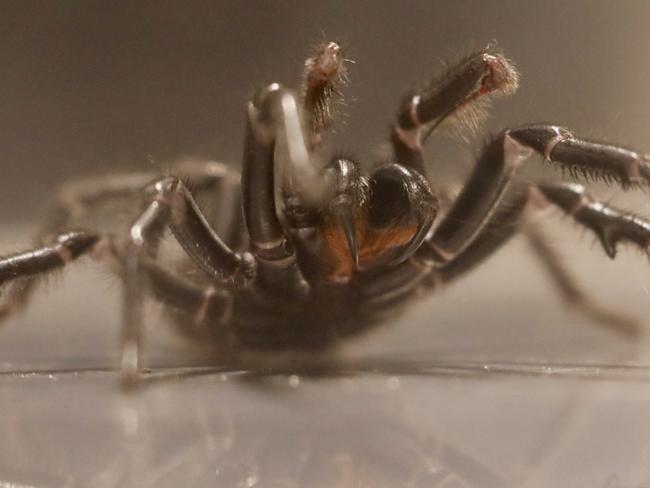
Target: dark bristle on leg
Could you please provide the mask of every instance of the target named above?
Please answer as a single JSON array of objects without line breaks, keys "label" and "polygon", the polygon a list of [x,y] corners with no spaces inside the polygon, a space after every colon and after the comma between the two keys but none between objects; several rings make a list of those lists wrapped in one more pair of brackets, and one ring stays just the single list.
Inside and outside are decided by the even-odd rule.
[{"label": "dark bristle on leg", "polygon": [[547,160],[570,172],[576,177],[599,179],[616,182],[624,188],[637,184],[650,184],[650,158],[636,151],[622,147],[603,143],[584,140],[577,137],[565,128],[552,125],[531,125],[509,131],[510,137],[533,149]]},{"label": "dark bristle on leg", "polygon": [[429,87],[420,93],[408,96],[404,99],[398,112],[397,119],[399,128],[403,130],[415,129],[422,125],[434,124],[438,125],[447,117],[452,115],[466,104],[488,94],[500,93],[506,95],[514,93],[519,86],[519,75],[513,64],[499,50],[487,49],[475,53],[467,57],[446,71],[442,77],[433,81]]},{"label": "dark bristle on leg", "polygon": [[30,301],[37,287],[38,280],[35,276],[25,280],[15,280],[7,290],[0,290],[0,324],[11,316],[20,312],[25,308]]}]

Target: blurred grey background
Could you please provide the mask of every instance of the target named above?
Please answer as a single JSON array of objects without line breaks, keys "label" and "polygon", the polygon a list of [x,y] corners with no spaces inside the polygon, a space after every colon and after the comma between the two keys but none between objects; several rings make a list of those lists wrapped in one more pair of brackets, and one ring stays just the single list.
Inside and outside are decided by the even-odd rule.
[{"label": "blurred grey background", "polygon": [[329,38],[341,41],[356,64],[350,66],[352,84],[346,92],[348,104],[334,140],[344,149],[352,149],[368,160],[373,147],[383,141],[401,93],[440,71],[441,62],[496,40],[522,72],[522,87],[512,99],[499,101],[488,129],[529,121],[550,121],[569,126],[584,135],[605,138],[648,150],[650,119],[650,4],[645,0],[503,1],[235,1],[231,2],[169,1],[66,2],[0,1],[0,171],[0,222],[37,216],[48,207],[54,185],[79,174],[103,173],[115,169],[148,167],[152,162],[168,162],[181,157],[194,156],[239,163],[242,143],[243,106],[255,87],[274,79],[294,86],[299,80],[302,63],[312,44]]}]

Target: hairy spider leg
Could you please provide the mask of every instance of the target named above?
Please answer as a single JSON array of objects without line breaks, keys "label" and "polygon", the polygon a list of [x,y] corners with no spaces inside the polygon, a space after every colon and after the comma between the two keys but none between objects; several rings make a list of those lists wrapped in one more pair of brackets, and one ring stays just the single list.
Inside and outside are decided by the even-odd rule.
[{"label": "hairy spider leg", "polygon": [[0,311],[0,319],[4,319],[24,306],[32,292],[33,284],[31,278],[58,270],[91,251],[100,238],[95,234],[83,231],[69,231],[60,233],[50,240],[44,241],[44,245],[33,250],[12,255],[0,259],[0,287],[6,283],[23,277],[28,279],[22,287],[16,289],[12,287],[10,293],[4,299]]},{"label": "hairy spider leg", "polygon": [[[46,227],[38,235],[35,241],[38,248],[25,254],[33,252],[56,241],[58,235],[65,235],[72,219],[84,215],[103,202],[138,193],[149,183],[160,176],[154,172],[135,172],[111,175],[99,178],[80,179],[64,184],[59,191],[57,205]],[[226,223],[217,228],[226,236],[225,241],[241,248],[242,233],[240,230],[242,218],[239,203],[239,184],[234,180],[232,172],[225,165],[214,162],[202,163],[184,162],[173,166],[172,172],[180,174],[190,182],[195,192],[209,192],[218,195],[218,204],[229,211],[233,209],[234,216],[223,219]],[[3,295],[3,299],[0,305],[0,320],[4,320],[25,308],[37,287],[40,277],[61,268],[54,266],[32,275],[15,275],[20,279],[9,284]],[[107,236],[100,236],[95,247],[89,247],[86,251],[105,261],[109,261],[114,272],[121,274],[120,257],[116,256],[114,247]],[[86,230],[88,236],[96,234]],[[238,191],[232,192],[234,186]]]},{"label": "hairy spider leg", "polygon": [[330,128],[333,122],[335,101],[342,98],[341,90],[348,82],[348,77],[346,64],[351,61],[346,59],[342,48],[338,43],[331,41],[317,45],[312,55],[304,62],[302,90],[301,95],[303,112],[305,116],[305,123],[307,130],[308,146],[310,151],[314,151],[321,145],[324,131]]},{"label": "hairy spider leg", "polygon": [[[519,184],[509,189],[507,194],[494,211],[485,226],[477,236],[476,241],[485,239],[493,243],[493,247],[484,243],[475,248],[472,244],[466,249],[472,249],[471,254],[475,259],[471,260],[466,252],[453,261],[457,261],[452,267],[457,269],[457,274],[450,272],[450,280],[444,280],[445,284],[484,261],[519,231],[524,236],[523,242],[544,269],[558,292],[568,305],[599,323],[613,329],[640,329],[641,321],[619,310],[601,304],[585,290],[572,274],[568,266],[546,236],[536,219],[525,218],[529,212],[520,212],[515,195],[526,195],[527,184]],[[440,188],[438,193],[445,211],[449,209],[455,197],[450,188]],[[464,262],[464,271],[458,264]]]},{"label": "hairy spider leg", "polygon": [[[360,267],[360,259],[373,261],[379,240],[384,239],[383,247],[401,247],[392,262],[398,263],[408,258],[422,242],[432,223],[438,208],[422,172],[414,172],[402,166],[388,165],[376,168],[371,178],[359,174],[357,166],[349,156],[333,157],[323,173],[329,176],[335,188],[328,207],[325,211],[329,221],[320,229],[304,224],[315,217],[303,208],[298,212],[289,211],[293,239],[303,255],[318,235],[327,241],[326,256],[311,256],[311,262],[302,266],[308,276],[314,262],[325,259],[325,267],[334,268],[326,271],[325,279],[330,282],[345,283],[351,279],[353,271],[367,271]],[[334,41],[317,45],[312,56],[306,60],[303,76],[302,101],[310,141],[309,150],[316,150],[322,141],[323,132],[333,124],[335,102],[342,99],[341,89],[348,83],[346,60],[342,47]],[[397,187],[405,189],[408,208],[404,210],[401,223],[385,228],[370,229],[366,224],[369,216],[391,217],[384,207],[397,205],[396,201],[381,202],[382,198],[375,198],[371,208],[363,208],[368,201],[369,186],[374,186],[373,191],[385,196]],[[400,241],[413,233],[408,245],[403,245]],[[418,221],[414,232],[412,219]],[[296,214],[300,214],[297,220],[290,217]],[[292,198],[287,198],[291,208]],[[369,209],[369,214],[361,215]]]},{"label": "hairy spider leg", "polygon": [[[486,147],[474,171],[456,202],[432,236],[418,252],[418,258],[435,263],[443,270],[442,277],[459,274],[470,268],[502,244],[516,229],[516,218],[500,214],[510,211],[517,215],[517,206],[498,212],[495,218],[508,223],[500,225],[499,232],[478,232],[488,221],[516,170],[534,151],[542,155],[548,160],[574,173],[590,175],[615,181],[625,187],[648,180],[650,164],[645,156],[628,149],[578,139],[565,129],[554,126],[534,125],[504,132]],[[588,197],[582,201],[573,196],[563,187],[540,185],[536,194],[561,207],[595,232],[610,258],[614,256],[616,243],[621,239],[631,240],[641,247],[647,247],[645,221],[636,217],[615,214],[613,210],[598,203],[578,208],[581,202],[586,204]],[[592,307],[591,315],[620,329],[632,329],[630,320],[615,320],[614,315],[601,313]],[[546,252],[546,263],[550,273],[558,281],[557,267],[549,266],[550,253]],[[539,255],[539,242],[534,247]]]},{"label": "hairy spider leg", "polygon": [[409,94],[402,100],[398,110],[396,123],[391,130],[390,138],[397,161],[418,171],[425,174],[422,152],[422,145],[428,136],[444,121],[453,116],[462,118],[462,114],[473,108],[477,108],[472,115],[467,115],[471,123],[477,124],[482,115],[477,107],[488,95],[513,93],[517,89],[519,76],[513,65],[499,50],[489,48],[470,55],[445,71],[441,77],[435,80],[424,90]]},{"label": "hairy spider leg", "polygon": [[[384,301],[386,297],[401,297],[416,289],[426,278],[434,284],[446,281],[470,269],[500,246],[517,230],[517,217],[527,200],[516,201],[500,207],[499,202],[518,167],[536,151],[550,161],[574,173],[585,173],[617,181],[625,188],[631,184],[648,180],[650,164],[647,157],[628,149],[578,139],[565,129],[553,126],[534,125],[506,131],[492,141],[484,150],[472,174],[449,211],[414,256],[392,271],[388,271],[385,278],[379,276],[367,287],[370,304]],[[563,191],[540,185],[536,194],[562,208],[596,233],[609,256],[614,257],[616,243],[622,239],[630,240],[646,250],[650,237],[646,230],[647,222],[642,219],[615,211],[601,204],[589,200],[583,195],[583,200],[577,200],[578,186],[574,187],[572,199],[567,186]],[[600,322],[626,330],[633,330],[632,320],[619,320],[602,312]],[[483,227],[490,222],[492,213],[499,224],[499,232],[482,231]]]},{"label": "hairy spider leg", "polygon": [[[562,266],[555,250],[544,238],[540,230],[527,221],[530,215],[551,204],[559,208],[599,236],[607,253],[613,258],[617,242],[625,240],[633,243],[646,252],[650,243],[650,221],[631,215],[594,200],[582,185],[572,184],[522,184],[498,205],[476,237],[461,253],[434,271],[434,280],[440,283],[448,283],[468,272],[498,249],[520,230],[524,232],[536,254],[566,301],[597,322],[621,333],[633,336],[640,335],[641,323],[621,312],[604,307],[586,295],[575,282],[566,269]],[[601,236],[608,236],[605,242]]]},{"label": "hairy spider leg", "polygon": [[[148,206],[130,229],[131,245],[125,256],[116,250],[111,238],[87,231],[73,231],[59,232],[53,239],[43,240],[47,244],[34,250],[0,259],[0,284],[20,278],[26,278],[23,286],[11,288],[0,309],[0,320],[26,305],[38,277],[60,269],[84,254],[92,253],[103,259],[109,258],[114,272],[121,276],[125,282],[122,374],[125,386],[137,379],[140,366],[141,336],[140,306],[144,296],[145,284],[150,284],[155,295],[173,307],[180,308],[191,315],[198,325],[207,317],[211,320],[226,320],[231,306],[231,298],[228,292],[209,286],[204,289],[196,288],[153,264],[149,259],[156,251],[158,240],[167,223],[183,248],[191,248],[191,256],[208,275],[217,281],[230,281],[236,286],[244,286],[255,272],[252,257],[234,253],[213,234],[189,191],[177,177],[164,177],[151,184],[146,191],[150,198]],[[72,217],[88,210],[101,201],[142,190],[143,183],[152,181],[153,173],[135,173],[112,177],[105,187],[98,182],[82,181],[64,186],[62,190],[56,223],[64,227]],[[192,166],[182,165],[177,169],[186,174],[197,190],[211,189],[226,176],[227,168],[216,163]],[[198,241],[198,250],[184,243],[189,238]],[[179,222],[170,222],[173,216]]]},{"label": "hairy spider leg", "polygon": [[[63,235],[72,217],[85,213],[89,208],[102,201],[121,196],[127,193],[136,191],[140,189],[155,177],[155,173],[131,173],[109,177],[79,180],[65,184],[59,192],[58,203],[52,216],[42,231],[38,233],[35,242],[37,246],[42,246],[52,242],[52,236]],[[49,268],[44,268],[41,272],[29,275],[16,275],[20,280],[13,283],[5,292],[0,308],[0,320],[4,320],[20,311],[26,307],[37,287],[39,277],[53,271],[57,270],[62,266]],[[86,252],[90,252],[93,248],[88,248]],[[34,253],[36,250],[24,254]]]},{"label": "hairy spider leg", "polygon": [[[518,74],[512,64],[499,51],[489,48],[469,56],[448,70],[427,89],[405,97],[398,110],[397,119],[390,136],[396,161],[404,170],[401,178],[409,196],[414,213],[418,213],[418,229],[410,243],[403,250],[393,263],[399,263],[408,259],[419,248],[429,232],[438,209],[437,199],[430,188],[426,176],[422,145],[427,136],[446,119],[462,112],[488,95],[497,93],[506,94],[514,91],[518,84]],[[385,165],[376,169],[370,180],[372,186],[371,193],[381,192],[393,185],[385,183],[392,180],[392,176],[386,179],[385,174],[390,165]],[[389,201],[384,206],[391,206]],[[381,208],[379,214],[385,213]],[[377,202],[379,207],[382,202]]]},{"label": "hairy spider leg", "polygon": [[455,203],[430,238],[426,240],[418,255],[439,264],[449,261],[470,243],[499,201],[516,171],[534,152],[542,155],[547,161],[573,173],[590,175],[618,182],[624,189],[633,183],[650,182],[650,161],[640,153],[616,146],[586,141],[576,137],[564,128],[550,125],[532,125],[504,131],[486,146],[473,171]]}]

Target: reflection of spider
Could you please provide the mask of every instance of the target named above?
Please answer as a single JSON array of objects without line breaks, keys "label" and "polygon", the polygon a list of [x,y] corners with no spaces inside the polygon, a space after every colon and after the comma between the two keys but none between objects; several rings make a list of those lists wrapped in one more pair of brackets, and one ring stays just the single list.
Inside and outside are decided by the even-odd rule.
[{"label": "reflection of spider", "polygon": [[[463,190],[439,223],[432,228],[439,206],[426,177],[421,143],[441,124],[474,110],[490,95],[512,93],[518,85],[518,74],[510,62],[496,49],[488,48],[463,59],[427,88],[404,98],[390,136],[395,162],[377,165],[366,175],[350,156],[335,156],[322,169],[312,160],[332,119],[333,106],[346,79],[346,61],[337,43],[322,44],[306,63],[301,97],[275,83],[259,91],[248,105],[241,192],[246,232],[240,219],[239,193],[233,172],[216,163],[176,167],[177,176],[131,175],[71,185],[63,193],[63,212],[35,250],[0,259],[0,283],[24,277],[5,293],[4,314],[24,305],[33,287],[33,278],[57,270],[85,253],[106,261],[124,282],[123,372],[127,380],[136,379],[140,366],[141,321],[140,312],[145,287],[164,304],[179,311],[179,323],[188,332],[212,340],[226,351],[257,350],[318,350],[380,322],[382,314],[418,291],[447,283],[483,260],[520,228],[524,217],[540,207],[554,205],[597,234],[608,256],[614,257],[618,241],[630,241],[645,250],[650,243],[650,223],[596,201],[578,184],[549,184],[513,180],[514,173],[534,152],[573,174],[599,177],[625,187],[650,181],[650,159],[625,148],[581,140],[565,129],[550,125],[528,125],[504,131],[487,143]],[[538,232],[526,226],[526,234],[567,298],[598,320],[630,334],[638,331],[635,322],[591,303],[572,282]],[[112,202],[138,201],[128,234],[93,230],[88,216]],[[176,272],[162,266],[160,240],[168,228],[189,259]],[[202,196],[217,210],[213,219],[204,214],[194,198]]]}]

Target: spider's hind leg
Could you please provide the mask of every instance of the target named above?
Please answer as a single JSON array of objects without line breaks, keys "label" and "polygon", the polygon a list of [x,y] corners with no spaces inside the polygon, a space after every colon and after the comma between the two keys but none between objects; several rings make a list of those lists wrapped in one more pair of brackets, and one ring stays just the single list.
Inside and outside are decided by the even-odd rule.
[{"label": "spider's hind leg", "polygon": [[0,259],[0,293],[3,285],[12,285],[4,294],[3,300],[0,306],[0,321],[5,319],[24,308],[32,294],[38,279],[61,269],[74,261],[78,258],[93,251],[100,240],[99,235],[85,231],[68,231],[57,234],[53,239],[45,241],[43,245],[32,250],[11,255]]},{"label": "spider's hind leg", "polygon": [[529,247],[547,272],[549,277],[566,303],[594,321],[616,331],[629,335],[639,335],[643,325],[641,321],[625,312],[601,303],[583,290],[562,261],[556,250],[548,241],[543,233],[538,227],[531,223],[523,229]]},{"label": "spider's hind leg", "polygon": [[[547,241],[534,223],[527,220],[527,216],[539,210],[540,206],[553,203],[598,234],[607,229],[618,236],[617,242],[622,239],[630,241],[646,250],[650,241],[650,222],[637,217],[633,218],[590,198],[581,186],[579,191],[576,185],[546,185],[532,186],[520,185],[499,204],[471,243],[452,259],[433,271],[432,278],[439,283],[448,283],[469,272],[499,249],[519,231],[524,233],[530,246],[560,293],[567,303],[597,323],[628,336],[638,336],[643,328],[641,322],[625,313],[603,305],[583,291],[561,261],[554,248]],[[563,194],[567,202],[570,195],[574,195],[573,205],[564,203],[558,198],[552,200],[545,194]],[[426,260],[427,250],[423,249],[418,258]],[[581,216],[578,204],[580,200],[585,207]],[[592,217],[585,219],[588,212]]]}]

